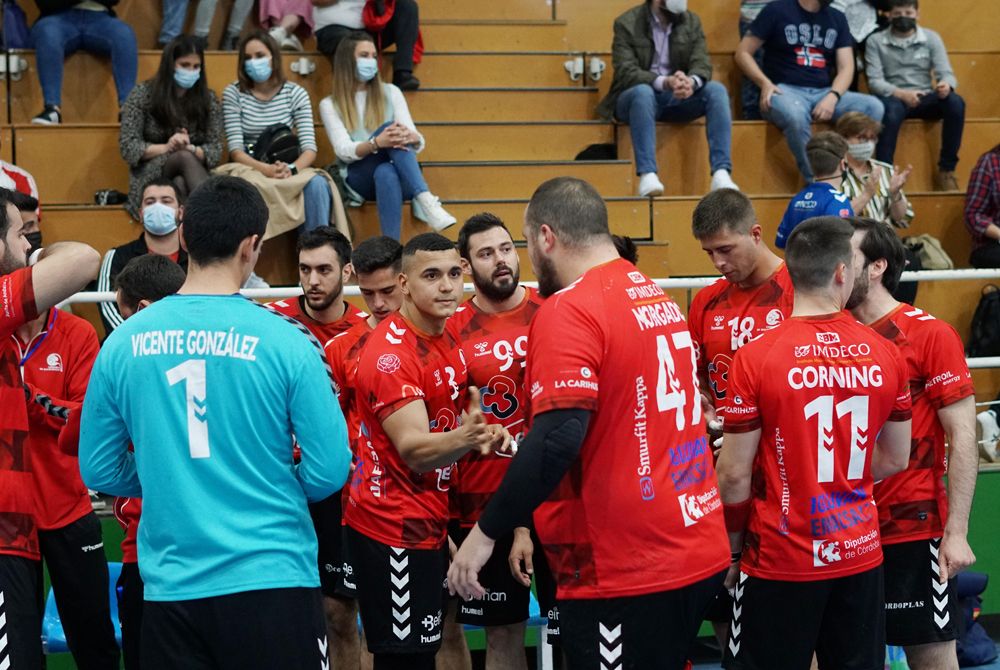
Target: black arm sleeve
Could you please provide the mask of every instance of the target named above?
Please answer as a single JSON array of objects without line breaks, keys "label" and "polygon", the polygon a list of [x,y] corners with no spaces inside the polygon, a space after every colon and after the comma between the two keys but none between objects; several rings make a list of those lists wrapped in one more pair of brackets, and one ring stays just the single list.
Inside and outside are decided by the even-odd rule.
[{"label": "black arm sleeve", "polygon": [[519,448],[498,490],[493,496],[479,519],[479,527],[488,537],[495,539],[508,533],[518,526],[531,526],[532,511],[550,496],[578,456],[582,447],[591,413],[583,409],[560,409],[543,413],[535,418],[531,429]]}]

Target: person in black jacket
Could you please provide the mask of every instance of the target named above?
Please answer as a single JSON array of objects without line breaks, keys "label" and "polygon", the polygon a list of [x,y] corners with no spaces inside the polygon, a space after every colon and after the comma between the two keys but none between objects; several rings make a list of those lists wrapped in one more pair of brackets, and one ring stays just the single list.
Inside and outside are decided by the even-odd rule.
[{"label": "person in black jacket", "polygon": [[33,123],[50,125],[62,123],[61,94],[63,74],[63,63],[66,56],[80,50],[96,54],[110,56],[119,105],[122,105],[135,84],[138,66],[136,37],[131,27],[116,17],[112,8],[119,0],[90,0],[84,3],[77,0],[36,0],[41,15],[30,30],[35,47],[38,72],[44,99],[44,109],[32,119]]}]

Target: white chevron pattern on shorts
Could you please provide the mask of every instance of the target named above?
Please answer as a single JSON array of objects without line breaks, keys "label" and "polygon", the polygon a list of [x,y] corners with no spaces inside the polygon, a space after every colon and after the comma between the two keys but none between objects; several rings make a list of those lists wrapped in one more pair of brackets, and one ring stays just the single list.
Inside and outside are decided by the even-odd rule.
[{"label": "white chevron pattern on shorts", "polygon": [[939,552],[940,538],[930,539],[929,546],[932,557],[931,561],[933,574],[931,578],[931,586],[936,595],[932,594],[932,600],[934,608],[933,615],[934,622],[939,630],[944,630],[950,621],[950,613],[948,609],[950,597],[948,590],[948,582],[942,583],[940,579]]},{"label": "white chevron pattern on shorts", "polygon": [[599,628],[599,651],[602,658],[601,665],[601,670],[618,670],[621,666],[623,649],[622,630],[621,622],[612,628],[608,628],[602,622],[598,622]]},{"label": "white chevron pattern on shorts", "polygon": [[408,572],[409,558],[404,548],[390,547],[391,552],[389,556],[390,578],[391,585],[390,594],[393,604],[391,609],[393,618],[392,626],[393,634],[401,641],[410,636],[411,626],[409,622],[411,611],[409,606],[410,596],[409,588],[410,580]]},{"label": "white chevron pattern on shorts", "polygon": [[328,640],[326,634],[321,638],[317,638],[318,645],[321,658],[320,670],[330,670],[330,664],[328,650]]},{"label": "white chevron pattern on shorts", "polygon": [[733,617],[730,628],[730,635],[728,643],[728,647],[730,652],[734,658],[738,655],[741,645],[742,624],[740,619],[742,614],[742,598],[744,593],[746,581],[748,577],[747,573],[740,571],[738,581],[732,593],[733,597]]},{"label": "white chevron pattern on shorts", "polygon": [[8,637],[5,629],[6,625],[5,597],[4,592],[0,589],[0,670],[9,670],[11,664],[8,647]]}]

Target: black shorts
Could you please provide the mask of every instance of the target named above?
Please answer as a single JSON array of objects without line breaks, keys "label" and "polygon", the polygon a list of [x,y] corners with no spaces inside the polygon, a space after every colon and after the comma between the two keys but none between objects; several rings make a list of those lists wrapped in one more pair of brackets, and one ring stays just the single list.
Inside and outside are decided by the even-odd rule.
[{"label": "black shorts", "polygon": [[821,668],[834,668],[838,670],[883,670],[885,657],[885,631],[882,566],[850,576],[809,582],[778,581],[751,577],[741,571],[734,593],[733,618],[722,666],[728,670],[799,670],[810,667],[814,651]]},{"label": "black shorts", "polygon": [[666,670],[680,670],[685,667],[691,646],[696,638],[707,609],[722,583],[725,572],[719,573],[683,588],[636,596],[588,600],[561,600],[559,604],[562,618],[562,647],[569,666],[575,670],[596,670],[628,668],[660,668]]},{"label": "black shorts", "polygon": [[[485,627],[510,625],[527,621],[531,589],[520,584],[511,573],[508,561],[513,542],[513,532],[496,541],[491,557],[479,572],[479,581],[486,591],[485,597],[467,601],[460,601],[456,618],[459,623]],[[461,537],[463,541],[471,529],[462,529]]]},{"label": "black shorts", "polygon": [[441,645],[443,612],[445,608],[444,586],[448,562],[448,548],[446,543],[439,549],[425,550],[391,547],[369,538],[348,526],[347,540],[357,579],[360,613],[369,651],[376,654],[407,654],[436,652]]},{"label": "black shorts", "polygon": [[353,583],[352,567],[344,549],[345,526],[342,521],[343,513],[341,491],[323,500],[309,505],[309,509],[318,540],[318,560],[321,590],[325,597],[356,597],[356,589]]},{"label": "black shorts", "polygon": [[140,661],[142,616],[144,601],[144,584],[139,573],[138,564],[134,562],[123,562],[116,589],[118,602],[118,610],[122,641],[122,654],[125,670],[139,670],[141,666]]},{"label": "black shorts", "polygon": [[706,613],[705,620],[717,624],[729,624],[732,619],[733,599],[728,589],[722,587],[718,592]]},{"label": "black shorts", "polygon": [[546,641],[553,646],[560,646],[561,636],[560,613],[556,597],[557,591],[556,583],[549,566],[539,538],[532,532],[532,540],[536,549],[533,559],[535,591],[541,615],[546,618]]},{"label": "black shorts", "polygon": [[281,588],[252,591],[185,601],[145,601],[143,610],[141,640],[142,670],[235,670],[243,668],[280,668],[284,670],[315,670],[329,665],[328,643],[321,592],[318,588]]},{"label": "black shorts", "polygon": [[23,668],[41,668],[43,661],[41,641],[39,635],[42,623],[41,563],[35,560],[5,554],[0,556],[0,622],[0,640],[4,643],[0,648],[0,666],[9,666],[16,670]]},{"label": "black shorts", "polygon": [[944,584],[939,581],[938,554],[941,538],[883,545],[885,585],[886,642],[891,645],[908,646],[950,641],[957,639],[958,603],[956,593],[956,578]]}]

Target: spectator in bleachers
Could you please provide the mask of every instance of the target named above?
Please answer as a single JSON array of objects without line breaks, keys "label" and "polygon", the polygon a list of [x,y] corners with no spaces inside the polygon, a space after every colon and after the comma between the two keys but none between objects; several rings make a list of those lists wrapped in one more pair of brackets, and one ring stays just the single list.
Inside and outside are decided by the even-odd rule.
[{"label": "spectator in bleachers", "polygon": [[44,109],[32,119],[33,123],[49,125],[62,123],[61,98],[64,63],[65,57],[79,50],[101,55],[110,55],[113,75],[119,106],[123,104],[136,82],[138,64],[136,38],[131,26],[116,17],[112,8],[119,0],[36,0],[41,15],[31,29],[36,55],[37,68],[44,99]]},{"label": "spectator in bleachers", "polygon": [[845,217],[855,215],[847,195],[841,192],[844,176],[848,171],[847,163],[848,143],[842,136],[832,131],[822,131],[811,138],[806,146],[807,159],[810,165],[810,173],[816,175],[814,182],[809,184],[792,198],[779,225],[775,243],[778,248],[784,249],[789,236],[798,225],[809,218],[827,216]]},{"label": "spectator in bleachers", "polygon": [[[163,0],[163,20],[158,42],[161,47],[166,45],[182,33],[190,0]],[[220,49],[230,51],[235,50],[244,25],[253,5],[253,0],[234,0],[226,28],[220,43]],[[192,35],[199,40],[202,49],[207,48],[207,40],[215,13],[217,0],[198,0]]]},{"label": "spectator in bleachers", "polygon": [[[397,47],[393,59],[393,84],[405,91],[419,89],[420,81],[413,75],[414,63],[414,53],[419,37],[419,10],[416,0],[396,0],[393,12],[383,28],[374,35],[381,50],[395,43]],[[323,53],[333,58],[341,40],[356,31],[364,31],[366,27],[362,18],[365,0],[312,0],[317,48]]]},{"label": "spectator in bleachers", "polygon": [[269,30],[269,34],[277,43],[281,49],[299,51],[303,50],[302,40],[310,37],[313,33],[313,10],[311,0],[259,0],[259,21],[261,26]]},{"label": "spectator in bleachers", "polygon": [[[761,88],[760,107],[763,117],[782,130],[802,176],[808,182],[815,180],[806,155],[812,122],[834,121],[847,111],[859,111],[880,122],[884,111],[882,103],[876,97],[848,91],[854,72],[853,42],[845,14],[830,7],[827,0],[775,0],[762,9],[737,48],[735,59],[737,66]],[[762,45],[765,50],[763,70],[754,60],[753,55]],[[832,78],[833,64],[837,75]]]},{"label": "spectator in bleachers", "polygon": [[[258,189],[269,206],[268,238],[301,225],[307,230],[332,224],[331,213],[335,217],[337,229],[349,236],[340,198],[328,174],[312,167],[317,153],[313,111],[309,94],[302,86],[286,80],[281,63],[281,52],[276,41],[268,33],[258,30],[242,39],[239,48],[237,80],[226,87],[223,94],[223,109],[225,132],[232,163],[222,166],[220,172],[248,180]],[[266,130],[283,126],[295,132],[300,151],[295,161],[266,162],[254,157],[254,145]]]},{"label": "spectator in bleachers", "polygon": [[219,164],[222,154],[222,108],[214,92],[209,88],[204,67],[204,53],[196,38],[181,35],[164,48],[156,75],[135,87],[123,107],[120,135],[120,153],[130,168],[128,211],[134,218],[138,218],[143,192],[147,184],[162,177],[172,180],[181,201],[208,177],[208,171]]},{"label": "spectator in bleachers", "polygon": [[955,91],[957,84],[943,41],[935,31],[919,26],[918,0],[890,0],[890,28],[871,37],[866,52],[866,71],[870,90],[881,98],[885,108],[884,127],[876,151],[877,158],[887,163],[893,163],[899,130],[906,118],[943,120],[942,141],[934,189],[941,191],[960,190],[955,175],[965,118],[965,102]]},{"label": "spectator in bleachers", "polygon": [[[741,115],[744,120],[761,120],[759,105],[760,89],[750,78],[744,75],[741,79]],[[741,40],[754,20],[763,8],[763,7],[774,0],[742,0],[740,4],[739,35]],[[752,54],[755,61],[759,67],[763,67],[763,47]]]},{"label": "spectator in bleachers", "polygon": [[413,215],[439,231],[456,223],[456,219],[442,207],[438,198],[431,193],[421,173],[416,156],[424,147],[424,138],[416,129],[403,94],[395,85],[382,83],[378,72],[377,51],[371,37],[365,33],[357,32],[340,41],[333,63],[333,93],[320,102],[320,115],[336,155],[344,182],[357,202],[374,200],[377,206],[382,234],[399,240],[403,200],[413,199]]},{"label": "spectator in bleachers", "polygon": [[[181,248],[177,229],[182,211],[181,200],[172,181],[161,178],[147,184],[142,193],[139,217],[143,224],[143,232],[136,240],[112,249],[105,254],[97,280],[97,291],[112,291],[118,274],[131,259],[147,254],[157,254],[171,259],[182,268],[187,268],[187,253]],[[102,302],[100,306],[100,314],[107,336],[125,320],[115,302]]]},{"label": "spectator in bleachers", "polygon": [[904,192],[903,188],[912,170],[911,164],[899,171],[892,165],[874,159],[873,155],[882,125],[859,112],[848,112],[839,118],[835,127],[836,132],[846,139],[848,144],[847,162],[848,168],[841,190],[851,199],[852,209],[859,215],[901,228],[907,228],[914,216],[913,209]]},{"label": "spectator in bleachers", "polygon": [[1000,268],[1000,143],[980,157],[970,176],[964,210],[965,223],[973,239],[973,250],[970,257],[970,264],[976,268]]},{"label": "spectator in bleachers", "polygon": [[845,14],[852,37],[854,41],[855,67],[850,89],[857,92],[859,77],[864,67],[864,49],[865,43],[869,36],[879,29],[878,14],[875,4],[875,0],[832,0],[831,7]]},{"label": "spectator in bleachers", "polygon": [[687,0],[648,0],[628,10],[615,20],[612,53],[614,75],[610,90],[596,110],[605,119],[614,118],[629,125],[639,179],[638,193],[641,197],[662,195],[665,189],[657,174],[656,145],[656,121],[685,123],[705,116],[711,172],[711,189],[738,188],[732,180],[731,139],[732,120],[728,94],[722,83],[712,81],[712,70],[705,37],[699,17],[687,9]]}]

